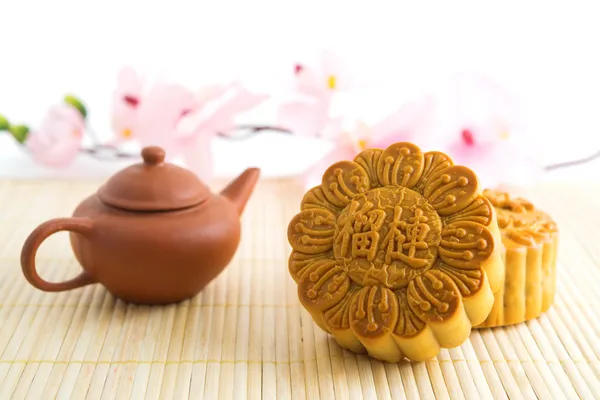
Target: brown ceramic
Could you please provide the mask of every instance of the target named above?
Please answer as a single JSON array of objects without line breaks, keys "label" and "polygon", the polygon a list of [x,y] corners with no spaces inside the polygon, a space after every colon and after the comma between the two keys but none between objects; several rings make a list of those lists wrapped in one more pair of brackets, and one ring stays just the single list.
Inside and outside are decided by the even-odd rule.
[{"label": "brown ceramic", "polygon": [[[132,165],[114,175],[97,192],[86,199],[76,208],[71,218],[58,218],[43,223],[34,230],[23,245],[21,256],[22,270],[29,283],[40,290],[51,292],[70,290],[94,283],[101,283],[113,294],[125,301],[143,304],[164,304],[178,302],[196,295],[228,265],[236,251],[240,238],[240,217],[258,179],[259,169],[249,168],[231,183],[219,194],[214,194],[189,170],[164,162],[165,153],[161,148],[147,147],[142,150],[143,163]],[[70,240],[75,256],[83,268],[82,273],[73,279],[58,283],[47,282],[36,271],[35,258],[38,248],[45,239],[58,231],[70,231]]]}]

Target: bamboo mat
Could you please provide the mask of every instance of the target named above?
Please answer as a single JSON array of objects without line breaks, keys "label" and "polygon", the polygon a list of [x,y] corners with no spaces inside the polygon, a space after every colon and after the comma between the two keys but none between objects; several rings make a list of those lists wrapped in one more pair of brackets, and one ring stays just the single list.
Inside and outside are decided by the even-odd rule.
[{"label": "bamboo mat", "polygon": [[[420,363],[385,364],[341,349],[315,325],[296,299],[296,286],[287,271],[288,244],[286,238],[287,221],[297,212],[302,192],[289,180],[261,181],[244,215],[242,243],[230,267],[195,298],[177,305],[154,307],[129,305],[114,299],[99,284],[64,293],[44,293],[31,288],[22,276],[19,263],[20,248],[27,235],[38,224],[50,218],[69,215],[78,202],[96,189],[98,183],[0,181],[0,399],[104,398],[158,398],[171,399],[192,398],[341,399],[436,398],[443,399],[600,398],[600,212],[600,187],[542,186],[521,193],[554,216],[561,230],[556,303],[550,311],[539,319],[503,329],[485,329],[471,333],[470,339],[458,348],[442,351],[436,359]],[[41,276],[54,281],[74,276],[79,269],[71,254],[67,234],[59,233],[45,242],[37,256]]]}]

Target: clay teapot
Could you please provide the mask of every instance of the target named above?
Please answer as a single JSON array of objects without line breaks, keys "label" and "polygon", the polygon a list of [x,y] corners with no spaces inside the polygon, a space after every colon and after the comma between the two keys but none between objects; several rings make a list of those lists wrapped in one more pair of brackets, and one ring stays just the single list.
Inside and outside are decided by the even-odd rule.
[{"label": "clay teapot", "polygon": [[[127,302],[142,304],[164,304],[180,302],[197,294],[227,266],[236,252],[240,238],[240,216],[258,180],[259,172],[258,168],[249,168],[218,194],[214,194],[190,171],[164,161],[165,152],[159,147],[146,147],[141,151],[143,162],[130,166],[115,174],[94,194],[87,198],[75,209],[71,218],[57,218],[43,223],[32,232],[23,245],[21,256],[22,271],[29,283],[38,289],[49,292],[59,292],[99,283],[115,296]],[[38,275],[35,262],[36,252],[43,241],[58,231],[69,231],[71,248],[83,269],[80,275],[68,281],[57,283],[47,282]]]}]

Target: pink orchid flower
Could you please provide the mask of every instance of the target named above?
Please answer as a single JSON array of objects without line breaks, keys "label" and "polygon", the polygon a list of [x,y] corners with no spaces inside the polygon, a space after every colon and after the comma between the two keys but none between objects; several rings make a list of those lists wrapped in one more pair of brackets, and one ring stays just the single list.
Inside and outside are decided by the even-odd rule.
[{"label": "pink orchid flower", "polygon": [[30,132],[26,140],[25,144],[32,154],[34,161],[43,165],[59,168],[67,166],[75,159],[79,152],[85,128],[84,118],[79,111],[70,105],[66,104],[60,104],[51,107],[37,130]]},{"label": "pink orchid flower", "polygon": [[319,58],[311,63],[300,63],[295,65],[293,70],[294,78],[290,96],[282,101],[278,108],[277,117],[279,126],[289,130],[298,135],[313,137],[318,136],[325,136],[338,133],[341,128],[341,118],[332,115],[333,102],[336,95],[349,91],[353,85],[351,78],[342,68],[340,59],[331,52],[322,52]]},{"label": "pink orchid flower", "polygon": [[160,82],[153,85],[139,102],[132,120],[132,135],[142,147],[149,146],[159,146],[164,148],[168,157],[175,157],[181,154],[183,144],[177,134],[177,126],[185,115],[191,113],[201,106],[193,92],[182,86]]},{"label": "pink orchid flower", "polygon": [[219,132],[227,134],[234,126],[234,120],[237,115],[254,107],[266,99],[264,95],[252,93],[244,88],[237,82],[209,87],[199,93],[194,93],[183,86],[161,82],[154,84],[136,105],[132,125],[132,135],[142,147],[151,145],[164,147],[168,158],[183,157],[184,163],[202,179],[207,181],[212,179],[214,170],[211,147],[212,141]]},{"label": "pink orchid flower", "polygon": [[521,129],[516,101],[504,88],[486,78],[475,76],[461,76],[456,79],[460,96],[456,102],[455,120],[445,132],[446,137],[439,138],[442,148],[457,164],[469,167],[477,174],[481,184],[486,187],[497,187],[501,185],[527,182],[537,177],[541,170],[535,152],[531,152],[528,139]]},{"label": "pink orchid flower", "polygon": [[212,155],[210,148],[212,141],[219,132],[228,136],[235,127],[235,118],[238,114],[248,111],[267,99],[266,95],[253,93],[246,89],[237,81],[231,84],[220,86],[215,86],[200,94],[202,106],[197,108],[182,119],[177,126],[177,136],[183,145],[182,152],[187,165],[190,169],[194,171],[203,179],[207,180],[213,177],[214,171]]},{"label": "pink orchid flower", "polygon": [[507,184],[528,182],[540,172],[536,156],[527,151],[527,147],[510,137],[510,131],[505,124],[489,122],[485,124],[476,124],[466,125],[456,130],[444,151],[451,157],[456,164],[467,166],[476,173],[482,186],[492,188]]},{"label": "pink orchid flower", "polygon": [[334,140],[334,148],[319,161],[308,169],[300,178],[306,190],[319,184],[323,174],[328,167],[338,161],[354,159],[357,154],[366,149],[378,148],[383,149],[394,143],[402,141],[419,142],[419,136],[427,136],[430,121],[435,110],[435,105],[433,97],[425,97],[419,100],[405,105],[385,118],[369,126],[363,122],[354,123],[350,129],[344,129]]},{"label": "pink orchid flower", "polygon": [[143,83],[142,79],[133,68],[127,67],[118,72],[117,86],[113,94],[111,125],[116,138],[112,143],[116,145],[122,142],[131,139],[133,135],[133,129],[135,124],[137,109],[143,94]]}]

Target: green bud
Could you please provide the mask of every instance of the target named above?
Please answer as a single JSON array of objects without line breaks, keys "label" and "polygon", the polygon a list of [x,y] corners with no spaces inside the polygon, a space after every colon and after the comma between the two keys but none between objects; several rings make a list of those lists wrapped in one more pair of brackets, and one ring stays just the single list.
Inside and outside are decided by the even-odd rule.
[{"label": "green bud", "polygon": [[5,131],[9,129],[10,125],[9,121],[2,115],[0,115],[0,131]]},{"label": "green bud", "polygon": [[24,125],[11,125],[8,130],[17,141],[22,144],[25,142],[30,131],[28,127]]},{"label": "green bud", "polygon": [[86,108],[82,102],[79,99],[72,95],[67,95],[63,98],[64,102],[70,105],[78,110],[84,119],[87,117],[87,112]]}]

